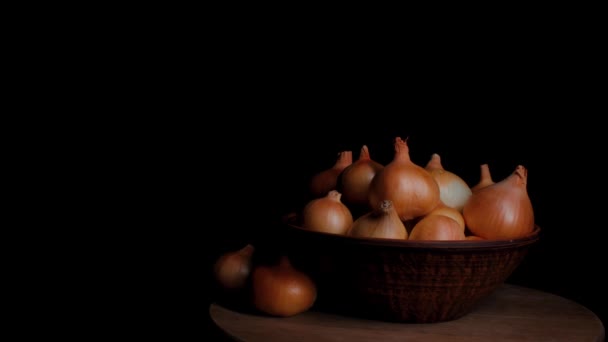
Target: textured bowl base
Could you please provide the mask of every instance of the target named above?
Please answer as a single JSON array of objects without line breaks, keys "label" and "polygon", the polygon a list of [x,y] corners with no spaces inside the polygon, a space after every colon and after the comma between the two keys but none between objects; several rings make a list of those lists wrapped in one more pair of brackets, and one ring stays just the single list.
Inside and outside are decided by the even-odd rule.
[{"label": "textured bowl base", "polygon": [[538,229],[535,235],[523,239],[510,241],[452,242],[442,241],[438,242],[382,241],[315,233],[292,227],[288,254],[294,265],[309,274],[317,284],[318,292],[316,307],[324,311],[388,321],[423,323],[441,322],[457,319],[469,313],[479,301],[501,286],[523,260],[529,249],[538,238]]},{"label": "textured bowl base", "polygon": [[457,319],[471,312],[479,301],[491,294],[500,284],[493,287],[487,287],[483,289],[470,289],[467,293],[461,290],[459,298],[455,299],[438,293],[452,293],[448,289],[436,288],[436,295],[422,291],[412,292],[406,296],[399,296],[393,293],[373,295],[371,291],[364,293],[329,287],[322,287],[314,307],[318,310],[343,315],[357,316],[362,318],[396,322],[423,323],[433,323]]}]

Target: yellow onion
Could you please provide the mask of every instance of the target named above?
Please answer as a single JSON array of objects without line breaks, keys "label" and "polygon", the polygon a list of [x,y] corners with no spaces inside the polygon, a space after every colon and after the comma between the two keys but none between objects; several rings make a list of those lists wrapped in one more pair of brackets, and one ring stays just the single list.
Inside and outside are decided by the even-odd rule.
[{"label": "yellow onion", "polygon": [[405,141],[397,137],[394,144],[395,152],[393,160],[380,170],[372,180],[370,187],[368,200],[371,208],[378,208],[383,200],[390,200],[402,221],[410,220],[425,215],[437,206],[440,200],[440,195],[439,186],[428,171],[412,162],[410,158],[408,145]]},{"label": "yellow onion", "polygon": [[487,239],[513,239],[525,236],[533,231],[535,225],[533,208],[527,192],[527,181],[528,171],[524,166],[518,165],[513,173],[501,181],[484,187],[474,192],[465,206],[463,212],[466,225],[472,234]]},{"label": "yellow onion", "polygon": [[341,202],[341,193],[336,190],[330,190],[326,196],[309,201],[303,209],[302,218],[302,226],[308,230],[336,234],[344,235],[351,226],[353,222],[353,217],[348,207]]},{"label": "yellow onion", "polygon": [[354,162],[343,170],[338,179],[338,189],[342,194],[342,202],[349,207],[351,211],[355,208],[366,212],[369,211],[368,200],[369,188],[372,180],[378,171],[379,171],[385,166],[371,159],[368,148],[365,144],[361,149],[358,160]]},{"label": "yellow onion", "polygon": [[230,290],[240,289],[244,287],[251,272],[252,264],[252,255],[255,249],[252,244],[248,244],[239,250],[227,252],[221,255],[215,262],[213,270],[215,279],[220,286],[225,289]]},{"label": "yellow onion", "polygon": [[307,310],[314,304],[317,294],[316,285],[308,275],[293,267],[287,256],[281,256],[280,260],[278,265],[259,264],[253,269],[252,280],[253,304],[260,311],[270,315],[284,317],[293,316]]},{"label": "yellow onion", "polygon": [[435,153],[424,168],[429,171],[439,186],[441,201],[446,205],[461,211],[472,192],[469,186],[461,177],[450,171],[445,170],[442,164],[439,154]]},{"label": "yellow onion", "polygon": [[414,226],[409,236],[409,240],[464,240],[465,238],[464,230],[460,226],[458,222],[448,216],[438,215],[431,215],[423,218]]},{"label": "yellow onion", "polygon": [[495,183],[491,177],[488,164],[482,164],[480,167],[480,179],[478,183],[470,189],[474,192],[480,189],[493,184]]},{"label": "yellow onion", "polygon": [[343,151],[338,154],[338,158],[333,166],[314,175],[311,180],[309,186],[311,195],[315,198],[324,197],[331,190],[337,190],[337,180],[341,172],[348,166],[352,164],[352,151]]},{"label": "yellow onion", "polygon": [[464,218],[461,212],[454,208],[450,207],[446,205],[441,201],[440,204],[428,214],[425,216],[436,215],[441,215],[449,217],[455,220],[461,227],[464,233],[465,227],[465,223]]},{"label": "yellow onion", "polygon": [[396,212],[390,200],[385,200],[381,202],[380,207],[356,219],[353,224],[347,235],[358,237],[396,239],[407,239],[407,233],[406,228]]}]

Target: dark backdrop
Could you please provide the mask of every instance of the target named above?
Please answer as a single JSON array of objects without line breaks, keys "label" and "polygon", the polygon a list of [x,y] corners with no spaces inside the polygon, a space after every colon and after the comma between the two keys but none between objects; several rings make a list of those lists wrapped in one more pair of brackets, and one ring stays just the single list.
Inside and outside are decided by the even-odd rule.
[{"label": "dark backdrop", "polygon": [[[199,137],[186,142],[195,145],[193,158],[203,161],[199,182],[202,192],[198,197],[212,200],[198,208],[203,223],[195,229],[206,230],[202,272],[205,280],[202,313],[214,299],[210,274],[211,265],[221,253],[239,248],[256,239],[274,239],[267,234],[283,214],[301,207],[305,200],[307,182],[313,174],[332,166],[338,151],[352,150],[355,160],[363,143],[368,145],[372,159],[386,165],[392,158],[394,137],[408,138],[412,161],[423,166],[433,153],[440,153],[445,168],[459,175],[472,186],[479,180],[479,164],[488,163],[495,181],[499,181],[510,174],[519,163],[528,168],[528,190],[535,212],[536,223],[542,228],[541,238],[508,282],[551,292],[578,302],[596,313],[606,325],[606,281],[601,278],[605,256],[603,195],[606,191],[602,162],[604,158],[602,129],[599,121],[586,117],[590,110],[580,95],[573,97],[558,93],[530,102],[507,97],[493,99],[471,96],[464,99],[425,96],[415,99],[415,110],[408,103],[412,97],[397,97],[388,104],[380,100],[368,101],[362,93],[326,101],[319,101],[315,96],[282,97],[276,94],[281,100],[269,105],[270,97],[242,99],[251,106],[240,105],[224,111],[225,117],[218,122],[202,124]],[[218,215],[225,224],[209,226],[203,218]],[[220,138],[213,139],[204,135],[212,132]],[[213,186],[221,189],[208,196]]]}]

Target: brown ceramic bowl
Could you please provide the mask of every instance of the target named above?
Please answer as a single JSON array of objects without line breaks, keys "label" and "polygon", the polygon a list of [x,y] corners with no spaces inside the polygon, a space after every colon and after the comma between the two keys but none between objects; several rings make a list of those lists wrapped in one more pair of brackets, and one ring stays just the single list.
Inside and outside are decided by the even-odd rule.
[{"label": "brown ceramic bowl", "polygon": [[390,321],[421,323],[431,323],[456,319],[472,311],[477,303],[500,286],[520,264],[530,248],[539,238],[539,226],[528,236],[512,240],[417,241],[357,238],[309,231],[300,227],[296,216],[285,219],[288,254],[293,264],[309,274],[317,284],[318,292],[315,308],[336,313]]}]

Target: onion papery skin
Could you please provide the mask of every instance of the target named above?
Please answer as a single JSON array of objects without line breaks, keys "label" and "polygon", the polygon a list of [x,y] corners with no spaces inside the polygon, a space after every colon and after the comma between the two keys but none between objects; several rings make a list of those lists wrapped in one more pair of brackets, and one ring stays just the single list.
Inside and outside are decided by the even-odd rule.
[{"label": "onion papery skin", "polygon": [[278,265],[258,265],[254,268],[252,276],[253,304],[259,310],[267,314],[275,316],[284,317],[294,316],[307,310],[313,305],[316,299],[317,293],[316,285],[308,275],[299,270],[294,268],[286,256],[282,256]]},{"label": "onion papery skin", "polygon": [[381,204],[379,208],[356,219],[347,234],[348,235],[356,237],[371,238],[398,239],[402,240],[407,239],[408,235],[406,228],[402,221],[401,221],[394,208],[389,200],[385,200]]},{"label": "onion papery skin", "polygon": [[341,193],[336,190],[331,190],[325,197],[314,199],[307,203],[302,212],[302,224],[303,228],[313,231],[321,232],[344,235],[353,224],[353,217],[348,207],[341,202]]},{"label": "onion papery skin", "polygon": [[431,211],[431,212],[425,216],[436,215],[441,215],[449,217],[455,220],[461,227],[464,233],[465,229],[465,221],[463,216],[461,212],[455,208],[450,207],[441,202],[439,206]]},{"label": "onion papery skin", "polygon": [[409,240],[419,240],[442,241],[464,240],[465,238],[464,230],[460,226],[455,220],[449,217],[441,215],[431,215],[423,218],[414,226],[409,236]]},{"label": "onion papery skin", "polygon": [[463,212],[466,226],[472,234],[489,240],[502,239],[515,239],[529,235],[535,227],[533,206],[527,192],[527,169],[519,164],[513,173],[501,181],[475,191],[465,206]]},{"label": "onion papery skin", "polygon": [[448,206],[456,209],[462,212],[463,207],[472,193],[472,191],[466,182],[461,177],[450,171],[444,169],[441,163],[441,159],[439,154],[434,153],[425,168],[432,176],[438,184],[440,192],[440,198],[443,203]]},{"label": "onion papery skin", "polygon": [[439,186],[428,171],[412,162],[409,155],[409,149],[406,142],[399,137],[395,139],[395,154],[393,160],[389,163],[379,172],[376,175],[371,182],[368,201],[371,208],[377,208],[383,200],[390,200],[402,221],[406,221],[426,215],[439,204],[440,198]]},{"label": "onion papery skin", "polygon": [[250,275],[252,267],[252,257],[255,249],[253,245],[249,244],[237,251],[233,251],[222,254],[215,262],[213,270],[216,282],[225,290],[236,290],[244,288]]},{"label": "onion papery skin", "polygon": [[367,212],[371,211],[368,200],[369,190],[372,180],[377,173],[385,167],[383,165],[371,159],[368,148],[365,144],[360,151],[359,159],[344,169],[338,178],[338,189],[342,194],[342,202],[353,211],[360,212]]}]

